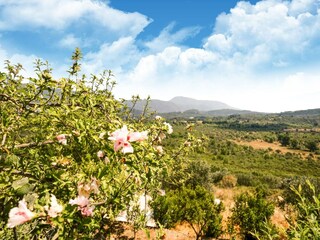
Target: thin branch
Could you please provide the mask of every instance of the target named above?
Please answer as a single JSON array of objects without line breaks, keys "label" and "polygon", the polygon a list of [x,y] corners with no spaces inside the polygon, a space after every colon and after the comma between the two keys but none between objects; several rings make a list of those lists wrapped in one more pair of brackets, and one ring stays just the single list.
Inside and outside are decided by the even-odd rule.
[{"label": "thin branch", "polygon": [[18,106],[19,106],[18,102],[17,101],[13,99],[9,96],[6,94],[0,94],[0,97],[4,98],[4,100],[3,100],[0,98],[0,101],[10,101],[11,102]]},{"label": "thin branch", "polygon": [[1,146],[4,146],[6,139],[7,135],[6,132],[3,136],[1,144]]},{"label": "thin branch", "polygon": [[140,114],[140,118],[139,122],[141,122],[143,118],[143,116],[144,118],[146,114],[148,109],[150,108],[148,108],[149,106],[150,100],[150,96],[148,96],[147,100],[146,98],[146,103],[143,109],[143,111],[141,115]]},{"label": "thin branch", "polygon": [[22,144],[15,145],[14,148],[24,148],[29,147],[40,146],[44,145],[51,144],[55,143],[57,141],[52,140],[48,140],[46,141],[37,143],[37,142],[26,143]]},{"label": "thin branch", "polygon": [[18,240],[17,231],[15,226],[13,229],[14,236],[14,240]]},{"label": "thin branch", "polygon": [[12,172],[12,174],[17,175],[25,176],[26,177],[30,177],[36,179],[36,177],[30,173],[26,172],[23,172],[21,171],[16,170]]},{"label": "thin branch", "polygon": [[140,99],[139,100],[139,96],[135,97],[136,96],[133,96],[131,102],[132,102],[132,106],[129,111],[127,115],[126,120],[128,120],[130,116],[130,115],[133,111],[137,103]]},{"label": "thin branch", "polygon": [[198,236],[199,234],[191,222],[187,221],[190,226],[191,226],[195,233],[197,237],[198,240]]}]

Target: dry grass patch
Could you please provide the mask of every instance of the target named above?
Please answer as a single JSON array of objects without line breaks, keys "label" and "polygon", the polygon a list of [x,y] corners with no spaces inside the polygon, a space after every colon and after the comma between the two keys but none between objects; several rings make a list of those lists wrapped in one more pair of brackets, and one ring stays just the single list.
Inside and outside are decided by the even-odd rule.
[{"label": "dry grass patch", "polygon": [[281,146],[281,145],[279,142],[269,143],[262,140],[254,140],[249,142],[240,140],[233,141],[233,142],[239,145],[245,146],[249,146],[255,149],[260,149],[264,150],[271,149],[274,151],[277,151],[284,154],[286,153],[290,153],[297,154],[304,158],[308,158],[307,157],[310,153],[307,151],[292,149],[290,149],[286,147]]}]

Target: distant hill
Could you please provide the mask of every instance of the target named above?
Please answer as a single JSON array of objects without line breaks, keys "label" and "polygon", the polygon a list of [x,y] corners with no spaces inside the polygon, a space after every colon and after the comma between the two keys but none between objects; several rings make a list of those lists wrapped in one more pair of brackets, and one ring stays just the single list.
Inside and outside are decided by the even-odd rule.
[{"label": "distant hill", "polygon": [[[154,111],[160,114],[169,114],[175,116],[180,115],[184,117],[197,116],[219,116],[242,115],[266,115],[266,113],[261,112],[257,112],[246,110],[237,109],[224,103],[219,101],[205,100],[199,100],[191,98],[179,96],[172,99],[168,101],[159,100],[155,99],[150,100],[149,105],[149,110]],[[294,111],[288,111],[280,113],[268,113],[272,115],[283,116],[293,116],[297,117],[312,116],[320,116],[320,108],[315,109],[304,110]],[[136,105],[134,109],[137,114],[142,112],[146,104],[146,100],[139,100]],[[125,101],[128,107],[132,107],[132,101]]]},{"label": "distant hill", "polygon": [[318,108],[314,109],[301,110],[295,111],[288,111],[280,113],[279,115],[284,116],[297,116],[295,117],[302,116],[300,117],[307,116],[320,116],[320,108]]},{"label": "distant hill", "polygon": [[196,109],[200,111],[208,111],[224,109],[236,109],[222,102],[209,100],[199,100],[191,98],[179,96],[180,97],[175,97],[169,101],[169,102],[173,103],[179,107],[181,112],[192,109]]},{"label": "distant hill", "polygon": [[251,111],[247,110],[229,109],[221,109],[217,110],[209,111],[205,112],[207,116],[222,116],[239,115],[266,115],[266,113]]},{"label": "distant hill", "polygon": [[[222,102],[217,101],[205,100],[200,100],[184,97],[176,97],[168,101],[159,100],[155,99],[152,99],[149,104],[150,111],[155,111],[159,113],[182,112],[189,110],[196,110],[200,112],[217,110],[226,109],[236,109]],[[135,106],[135,110],[142,111],[146,103],[146,100],[139,100]],[[124,102],[130,107],[132,107],[132,103],[129,101]]]}]

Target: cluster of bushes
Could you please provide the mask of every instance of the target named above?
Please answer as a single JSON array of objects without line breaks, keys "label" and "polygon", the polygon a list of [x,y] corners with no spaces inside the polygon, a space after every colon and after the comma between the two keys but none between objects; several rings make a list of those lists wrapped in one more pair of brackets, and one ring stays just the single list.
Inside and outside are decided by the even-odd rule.
[{"label": "cluster of bushes", "polygon": [[320,142],[320,138],[317,134],[303,133],[279,133],[277,137],[282,146],[285,146],[294,149],[303,150],[307,150],[311,152],[314,152],[318,154],[320,153],[319,151],[320,145],[319,147]]}]

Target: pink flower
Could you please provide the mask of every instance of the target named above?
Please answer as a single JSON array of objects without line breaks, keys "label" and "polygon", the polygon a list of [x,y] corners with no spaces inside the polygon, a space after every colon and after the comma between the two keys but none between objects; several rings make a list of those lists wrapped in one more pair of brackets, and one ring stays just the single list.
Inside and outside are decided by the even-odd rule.
[{"label": "pink flower", "polygon": [[94,206],[86,206],[86,207],[79,209],[81,210],[81,214],[84,216],[92,216],[93,214]]},{"label": "pink flower", "polygon": [[7,226],[8,228],[12,228],[16,226],[24,223],[31,220],[31,219],[36,215],[27,208],[25,200],[24,199],[20,201],[19,202],[19,207],[12,208],[9,213],[9,218]]},{"label": "pink flower", "polygon": [[100,190],[99,192],[99,187],[100,183],[96,178],[92,178],[92,180],[90,184],[90,188],[91,192],[93,192],[95,194],[99,194]]},{"label": "pink flower", "polygon": [[78,210],[80,210],[82,215],[85,216],[91,216],[93,215],[93,211],[95,207],[94,206],[90,206],[90,201],[87,197],[83,196],[78,196],[78,197],[68,202],[72,205],[78,205]]},{"label": "pink flower", "polygon": [[114,149],[116,152],[120,150],[121,148],[123,153],[133,153],[133,148],[129,142],[130,140],[129,132],[126,125],[125,124],[122,128],[117,130],[110,134],[109,140],[114,141]]},{"label": "pink flower", "polygon": [[61,134],[57,136],[56,137],[59,143],[64,144],[62,145],[67,145],[67,141],[66,134]]},{"label": "pink flower", "polygon": [[89,199],[85,196],[83,196],[81,195],[74,199],[69,201],[69,204],[73,205],[77,205],[81,208],[85,207],[90,204],[90,203]]},{"label": "pink flower", "polygon": [[47,211],[49,216],[53,218],[57,217],[58,213],[61,213],[63,210],[63,206],[59,204],[58,203],[56,198],[55,195],[51,194],[51,196],[50,201],[51,199],[50,205],[51,205],[49,209],[48,206],[45,206],[45,208]]},{"label": "pink flower", "polygon": [[110,134],[109,140],[114,141],[114,150],[118,152],[121,148],[123,153],[133,153],[133,148],[130,143],[130,142],[147,140],[147,137],[148,131],[138,132],[129,132],[126,125],[125,124],[122,128],[117,130]]}]

